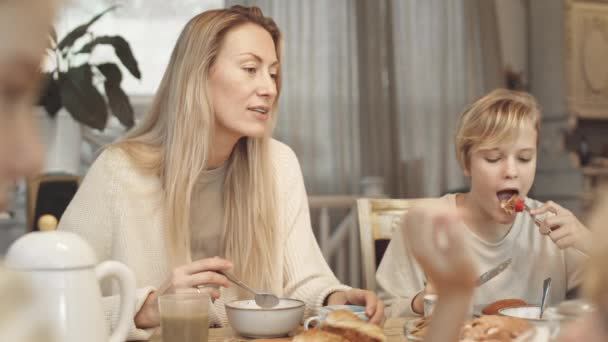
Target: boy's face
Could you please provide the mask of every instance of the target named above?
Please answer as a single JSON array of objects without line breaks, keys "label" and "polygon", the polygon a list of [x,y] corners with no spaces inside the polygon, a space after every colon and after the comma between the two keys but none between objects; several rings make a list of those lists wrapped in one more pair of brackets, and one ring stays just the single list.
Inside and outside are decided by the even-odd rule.
[{"label": "boy's face", "polygon": [[509,199],[514,193],[522,197],[527,195],[533,183],[536,169],[537,141],[537,131],[531,121],[527,121],[522,124],[514,141],[493,147],[473,149],[470,158],[469,168],[464,173],[471,178],[471,196],[479,208],[494,221],[505,224],[513,223],[516,214],[509,215],[500,206],[501,201]]}]

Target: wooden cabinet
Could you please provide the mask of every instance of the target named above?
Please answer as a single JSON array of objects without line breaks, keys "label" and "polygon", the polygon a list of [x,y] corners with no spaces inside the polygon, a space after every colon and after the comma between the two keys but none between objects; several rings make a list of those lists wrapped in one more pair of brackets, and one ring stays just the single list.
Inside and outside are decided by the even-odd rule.
[{"label": "wooden cabinet", "polygon": [[584,190],[582,194],[583,206],[586,212],[595,204],[600,192],[604,192],[608,191],[608,165],[606,166],[589,166],[581,169],[584,177]]},{"label": "wooden cabinet", "polygon": [[574,166],[581,170],[584,184],[581,196],[583,209],[586,214],[596,201],[601,187],[608,188],[608,163],[603,163],[608,157],[608,0],[564,0],[565,40],[565,64],[567,87],[567,103],[569,119],[569,127],[566,134],[566,146],[573,156]]},{"label": "wooden cabinet", "polygon": [[579,118],[608,120],[608,1],[585,1],[565,0],[565,53],[567,76],[567,103],[570,114]]}]

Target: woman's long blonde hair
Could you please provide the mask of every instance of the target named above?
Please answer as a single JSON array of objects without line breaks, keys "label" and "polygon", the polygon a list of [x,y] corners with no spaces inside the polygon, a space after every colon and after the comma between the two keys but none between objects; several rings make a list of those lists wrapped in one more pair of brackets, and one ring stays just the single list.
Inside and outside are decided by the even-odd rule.
[{"label": "woman's long blonde hair", "polygon": [[[196,182],[207,165],[212,148],[214,121],[214,108],[208,90],[209,74],[227,33],[238,26],[249,23],[258,25],[270,33],[275,45],[277,59],[281,60],[281,35],[277,26],[271,18],[264,17],[260,9],[255,7],[234,6],[228,9],[213,10],[202,13],[191,19],[181,32],[150,110],[142,121],[123,139],[111,146],[125,150],[139,168],[159,176],[162,183],[166,212],[167,247],[170,256],[169,265],[174,266],[190,261],[190,214],[192,209],[201,210],[205,208],[192,208],[191,200]],[[277,97],[272,110],[270,127],[263,138],[244,137],[238,141],[228,161],[224,185],[224,225],[222,233],[221,255],[234,262],[236,274],[260,289],[272,290],[274,272],[267,272],[276,269],[277,219],[275,208],[275,187],[269,153],[270,137],[276,121],[277,105],[281,82],[281,72],[279,68],[276,79]]]}]

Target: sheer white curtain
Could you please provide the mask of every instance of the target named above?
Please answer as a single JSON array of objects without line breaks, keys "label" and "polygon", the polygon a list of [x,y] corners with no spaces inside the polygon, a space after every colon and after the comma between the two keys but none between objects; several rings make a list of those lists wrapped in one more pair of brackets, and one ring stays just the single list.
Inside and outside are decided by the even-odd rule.
[{"label": "sheer white curtain", "polygon": [[[484,20],[494,9],[485,5],[483,0],[385,0],[381,2],[340,0],[227,0],[226,5],[238,4],[259,6],[277,21],[285,36],[285,80],[279,121],[276,136],[293,147],[300,159],[310,193],[357,193],[361,176],[379,175],[386,177],[388,194],[397,194],[396,188],[402,180],[392,178],[390,168],[401,178],[406,178],[399,164],[415,160],[422,160],[423,173],[421,196],[436,196],[444,192],[465,186],[465,181],[454,155],[453,137],[458,115],[465,106],[488,88],[488,70],[492,71],[493,54],[482,48],[482,43],[495,41],[495,36],[481,29]],[[364,136],[381,140],[362,142]],[[398,145],[390,149],[390,140]],[[366,34],[368,30],[374,30],[375,34]],[[365,61],[373,64],[359,65]]]},{"label": "sheer white curtain", "polygon": [[423,160],[423,196],[436,196],[446,191],[457,189],[465,186],[465,180],[455,158],[453,139],[456,123],[460,112],[471,101],[482,94],[484,88],[483,79],[483,68],[478,19],[477,5],[475,1],[463,0],[390,0],[393,30],[394,76],[396,91],[396,107],[399,125],[399,149],[402,161]]},{"label": "sheer white curtain", "polygon": [[348,0],[313,0],[309,1],[291,0],[227,0],[226,6],[237,4],[259,6],[267,16],[272,16],[281,29],[284,39],[283,67],[284,77],[278,124],[275,137],[291,146],[298,155],[306,182],[309,194],[344,194],[357,193],[359,189],[360,170],[359,121],[358,95],[359,91],[355,2]]}]

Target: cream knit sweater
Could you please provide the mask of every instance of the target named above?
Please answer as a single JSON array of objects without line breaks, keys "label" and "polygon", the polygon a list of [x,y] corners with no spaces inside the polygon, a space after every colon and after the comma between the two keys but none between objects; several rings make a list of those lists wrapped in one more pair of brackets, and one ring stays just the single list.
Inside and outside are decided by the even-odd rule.
[{"label": "cream knit sweater", "polygon": [[[170,274],[165,246],[166,237],[164,231],[165,214],[160,180],[157,176],[148,175],[138,170],[124,151],[117,149],[108,149],[101,154],[91,167],[74,198],[62,217],[59,229],[74,232],[85,238],[95,251],[99,261],[116,260],[125,264],[134,272],[137,286],[136,313],[140,309],[148,295],[162,285]],[[278,272],[278,278],[283,282],[272,287],[283,290],[277,295],[303,300],[306,304],[308,314],[322,306],[325,299],[332,292],[350,289],[340,284],[331,271],[321,253],[312,231],[307,197],[299,164],[294,152],[287,146],[273,139],[270,145],[278,198],[276,206],[278,212],[280,241],[277,246],[281,259],[277,261],[278,268],[267,272]],[[101,287],[107,322],[113,328],[117,325],[120,298],[117,285],[105,281]],[[210,324],[227,325],[227,320],[224,304],[237,298],[236,286],[222,290],[222,296],[211,306]],[[128,340],[144,340],[149,338],[154,329],[137,329],[133,321]]]}]

